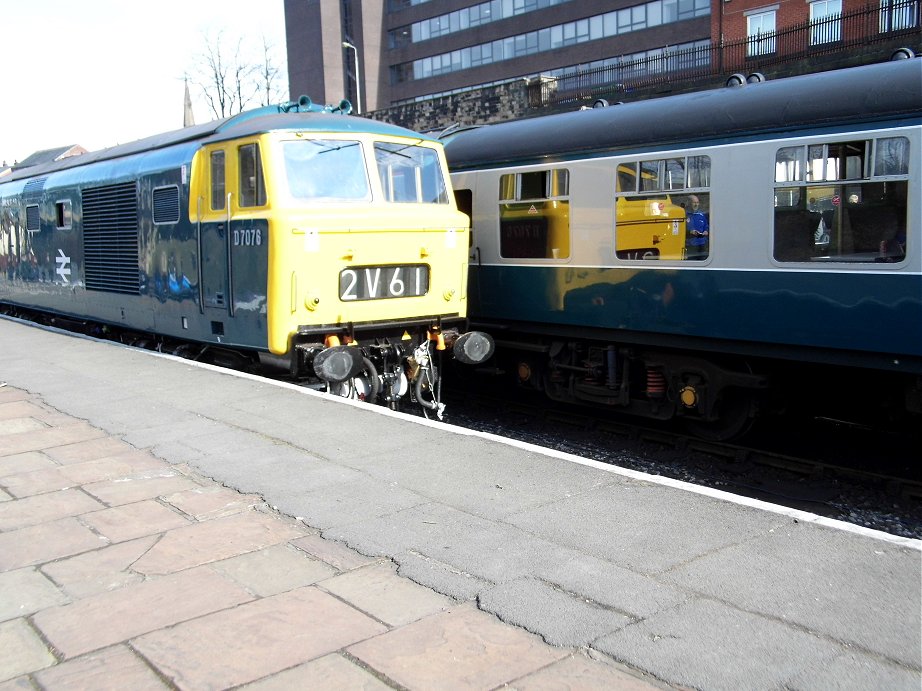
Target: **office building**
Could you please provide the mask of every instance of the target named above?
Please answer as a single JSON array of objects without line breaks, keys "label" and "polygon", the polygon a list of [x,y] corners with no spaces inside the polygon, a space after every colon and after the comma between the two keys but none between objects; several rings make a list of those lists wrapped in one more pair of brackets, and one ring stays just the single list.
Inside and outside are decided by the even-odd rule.
[{"label": "office building", "polygon": [[317,101],[336,102],[344,95],[355,104],[361,102],[363,111],[374,111],[435,96],[456,93],[520,78],[549,77],[711,45],[711,0],[488,0],[482,3],[462,0],[285,0],[286,31],[291,94],[308,93]]}]

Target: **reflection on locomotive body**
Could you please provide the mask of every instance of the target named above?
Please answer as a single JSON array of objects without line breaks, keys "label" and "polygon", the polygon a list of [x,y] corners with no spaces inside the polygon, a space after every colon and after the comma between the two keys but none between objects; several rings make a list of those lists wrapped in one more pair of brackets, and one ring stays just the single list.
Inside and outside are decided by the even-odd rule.
[{"label": "reflection on locomotive body", "polygon": [[397,127],[348,116],[348,102],[332,107],[315,106],[304,96],[299,102],[264,108],[39,167],[16,169],[0,183],[0,309],[9,312],[26,309],[119,328],[136,342],[204,360],[248,367],[263,359],[285,366],[296,380],[346,396],[383,402],[395,408],[401,400],[411,400],[441,416],[439,361],[443,352],[471,365],[491,355],[492,343],[486,335],[460,331],[466,325],[468,218],[454,204],[441,142]]},{"label": "reflection on locomotive body", "polygon": [[445,139],[454,188],[472,216],[471,321],[498,336],[495,372],[510,373],[521,386],[541,390],[554,399],[616,409],[658,419],[680,418],[703,437],[727,438],[744,432],[758,414],[791,406],[841,418],[904,422],[922,410],[922,59],[910,59],[457,131]]}]

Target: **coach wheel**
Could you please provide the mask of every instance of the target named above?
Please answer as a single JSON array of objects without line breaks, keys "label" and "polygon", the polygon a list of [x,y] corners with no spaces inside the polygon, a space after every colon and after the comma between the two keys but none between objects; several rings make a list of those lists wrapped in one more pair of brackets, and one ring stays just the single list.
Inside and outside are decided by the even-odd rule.
[{"label": "coach wheel", "polygon": [[757,72],[753,72],[747,77],[746,82],[752,84],[757,83],[761,83],[767,81],[763,73]]},{"label": "coach wheel", "polygon": [[747,433],[753,425],[755,409],[753,396],[749,391],[728,389],[723,391],[716,411],[718,418],[714,421],[704,421],[687,418],[684,423],[690,434],[702,439],[710,441],[726,441],[741,437]]},{"label": "coach wheel", "polygon": [[726,87],[735,87],[744,86],[747,82],[746,76],[740,73],[735,73],[728,78],[726,82]]},{"label": "coach wheel", "polygon": [[915,53],[912,49],[905,47],[901,47],[893,52],[890,58],[891,61],[906,59],[911,59],[915,57]]}]

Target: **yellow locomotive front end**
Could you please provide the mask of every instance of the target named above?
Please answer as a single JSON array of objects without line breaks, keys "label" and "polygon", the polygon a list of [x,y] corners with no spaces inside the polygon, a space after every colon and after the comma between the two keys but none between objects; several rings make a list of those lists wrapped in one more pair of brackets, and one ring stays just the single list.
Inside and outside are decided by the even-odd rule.
[{"label": "yellow locomotive front end", "polygon": [[[385,402],[394,407],[404,395],[440,414],[437,355],[446,351],[464,363],[483,362],[492,352],[493,342],[486,334],[462,331],[466,321],[469,218],[455,207],[441,144],[401,129],[355,118],[327,115],[312,117],[310,128],[268,130],[245,141],[215,143],[214,150],[254,146],[259,155],[252,165],[239,164],[235,174],[223,173],[255,191],[257,206],[240,208],[228,197],[229,216],[264,220],[268,227],[265,242],[265,350],[288,363],[293,375],[344,396]],[[200,160],[207,161],[214,154],[206,147]],[[333,124],[328,128],[316,127],[317,120]]]},{"label": "yellow locomotive front end", "polygon": [[337,336],[355,339],[386,330],[387,324],[402,328],[411,323],[457,322],[466,316],[468,217],[456,209],[447,186],[444,159],[439,145],[426,141],[352,132],[346,133],[274,133],[266,166],[271,167],[276,203],[269,252],[269,349],[277,355],[288,351],[294,338]]}]

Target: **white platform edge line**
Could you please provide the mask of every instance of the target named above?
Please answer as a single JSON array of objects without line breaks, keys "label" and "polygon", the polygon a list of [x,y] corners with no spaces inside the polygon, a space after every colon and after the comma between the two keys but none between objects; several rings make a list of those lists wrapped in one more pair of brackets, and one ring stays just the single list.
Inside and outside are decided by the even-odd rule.
[{"label": "white platform edge line", "polygon": [[525,442],[394,411],[384,407],[320,392],[291,383],[273,380],[248,373],[224,368],[164,353],[136,348],[116,342],[71,332],[55,327],[34,324],[30,322],[0,315],[5,320],[63,335],[124,348],[140,355],[159,357],[226,375],[245,379],[321,398],[336,404],[343,404],[375,414],[380,414],[465,436],[475,436],[535,453],[590,467],[610,473],[677,489],[789,517],[805,523],[811,523],[887,542],[922,552],[922,540],[898,536],[799,510],[772,504],[761,500],[738,496],[725,491],[696,485],[683,481],[633,470],[585,458]]}]

